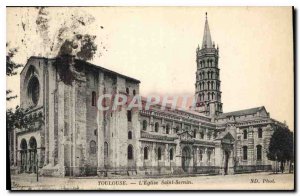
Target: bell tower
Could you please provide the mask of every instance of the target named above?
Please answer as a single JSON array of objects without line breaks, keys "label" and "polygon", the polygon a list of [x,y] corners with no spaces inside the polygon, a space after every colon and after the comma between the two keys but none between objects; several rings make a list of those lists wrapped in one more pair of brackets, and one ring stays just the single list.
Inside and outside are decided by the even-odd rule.
[{"label": "bell tower", "polygon": [[218,67],[219,51],[219,47],[216,48],[214,42],[212,42],[209,26],[208,24],[207,13],[206,15],[203,39],[201,49],[198,44],[196,51],[196,59],[197,65],[195,90],[196,106],[196,110],[201,113],[209,116],[213,117],[223,112],[222,107],[221,96],[220,83],[221,83],[219,75],[220,71]]}]

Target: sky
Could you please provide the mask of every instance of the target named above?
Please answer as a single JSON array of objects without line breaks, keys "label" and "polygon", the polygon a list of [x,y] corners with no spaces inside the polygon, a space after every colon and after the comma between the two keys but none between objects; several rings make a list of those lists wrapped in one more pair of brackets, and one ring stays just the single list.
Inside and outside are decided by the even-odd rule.
[{"label": "sky", "polygon": [[[95,43],[99,47],[94,57],[90,62],[140,80],[140,94],[144,96],[152,94],[165,95],[194,95],[195,91],[196,53],[197,46],[202,44],[205,19],[205,12],[207,12],[209,25],[212,39],[219,48],[219,63],[223,108],[223,112],[227,112],[261,106],[265,106],[271,117],[286,123],[292,130],[294,122],[293,50],[292,7],[286,7],[79,7],[66,8],[62,7],[55,7],[45,8],[49,26],[47,35],[50,39],[45,41],[44,36],[36,22],[39,9],[27,7],[23,8],[7,8],[7,36],[8,48],[17,47],[19,52],[14,57],[15,62],[25,64],[28,58],[33,55],[37,56],[54,57],[57,53],[59,43],[56,38],[62,26],[73,26],[72,20],[91,18],[82,26],[76,27],[78,32],[96,35]],[[7,79],[7,87],[19,95],[20,87],[19,75]],[[19,98],[7,103],[7,107],[13,107],[19,103]],[[72,32],[64,34],[64,38],[71,38]],[[54,44],[54,49],[50,51],[49,41]]]}]

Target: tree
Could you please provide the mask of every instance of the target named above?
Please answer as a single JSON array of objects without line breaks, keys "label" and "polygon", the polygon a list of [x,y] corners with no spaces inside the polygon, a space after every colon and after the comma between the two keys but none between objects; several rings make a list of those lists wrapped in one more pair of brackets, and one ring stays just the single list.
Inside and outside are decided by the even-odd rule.
[{"label": "tree", "polygon": [[[294,148],[293,141],[293,134],[287,127],[279,126],[275,126],[274,128],[274,132],[272,136],[270,141],[269,148],[267,156],[269,160],[276,161],[281,163],[280,167],[283,173],[284,167],[284,163],[287,161],[293,162],[294,158],[294,153],[293,146]],[[277,167],[276,170],[277,172]]]},{"label": "tree", "polygon": [[[12,59],[18,51],[18,49],[16,48],[12,48],[8,50],[6,57],[6,76],[13,76],[17,74],[17,72],[16,70],[23,65],[15,63]],[[17,97],[16,95],[11,95],[12,91],[8,89],[6,91],[6,100],[8,101]],[[6,43],[6,47],[10,46],[8,45],[10,44]]]}]

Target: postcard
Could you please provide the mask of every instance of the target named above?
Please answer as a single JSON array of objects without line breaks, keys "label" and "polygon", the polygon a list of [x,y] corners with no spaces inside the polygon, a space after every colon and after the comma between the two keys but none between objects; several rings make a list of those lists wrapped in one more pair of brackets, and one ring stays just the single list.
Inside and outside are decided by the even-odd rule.
[{"label": "postcard", "polygon": [[293,27],[294,7],[7,7],[6,75],[7,85],[6,93],[7,107],[7,154],[10,190],[242,190],[294,190],[294,144],[294,72]]}]

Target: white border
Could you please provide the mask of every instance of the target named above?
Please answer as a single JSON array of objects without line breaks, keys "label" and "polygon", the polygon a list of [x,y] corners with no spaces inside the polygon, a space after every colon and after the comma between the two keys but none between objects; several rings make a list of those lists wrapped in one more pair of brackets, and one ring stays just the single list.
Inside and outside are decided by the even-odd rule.
[{"label": "white border", "polygon": [[[68,0],[28,0],[24,1],[18,0],[11,0],[3,1],[0,1],[0,21],[1,27],[0,48],[2,56],[0,70],[1,77],[0,82],[0,93],[2,104],[0,104],[1,111],[0,115],[1,127],[0,136],[1,140],[0,157],[2,161],[0,162],[1,174],[1,179],[0,183],[1,187],[1,195],[6,195],[11,192],[6,191],[6,160],[6,144],[5,140],[6,136],[5,118],[6,102],[6,96],[4,90],[6,88],[5,59],[6,49],[5,45],[6,41],[6,6],[295,6],[296,10],[299,6],[299,1],[285,0],[267,0],[263,1],[259,0],[242,0],[244,1],[236,0],[229,0],[225,1],[215,0],[206,1],[188,0],[183,1],[177,0],[168,1],[154,0],[149,1],[133,0],[101,0],[103,1],[95,0]],[[120,194],[133,194],[126,192],[114,192],[109,195]],[[271,192],[267,193],[251,192],[257,195],[264,194],[274,194]],[[155,192],[156,195],[161,195],[170,194],[170,193],[163,192],[159,193]],[[193,192],[193,194],[208,194],[204,192]],[[299,45],[299,35],[297,32],[297,37],[298,37],[296,45]],[[51,192],[56,195],[61,194],[64,192]],[[176,192],[171,194],[187,194],[187,192],[182,193]],[[296,23],[296,27],[299,26],[299,21],[297,18]],[[296,157],[299,157],[299,150],[298,148]],[[110,193],[99,192],[98,194],[108,194]],[[299,133],[297,133],[297,141],[299,141]],[[219,193],[212,193],[215,194],[224,194],[224,191]],[[299,91],[299,85],[297,82],[297,91]],[[295,132],[299,130],[298,123]],[[296,74],[299,76],[299,67]],[[296,123],[299,119],[299,116],[297,116]],[[138,192],[135,194],[141,194],[142,192]],[[252,194],[246,192],[242,194]],[[279,193],[284,195],[289,193]],[[297,108],[297,112],[299,108],[299,104]],[[84,192],[79,193],[84,195]],[[69,194],[73,194],[71,191]],[[144,192],[148,194],[150,192]]]}]

